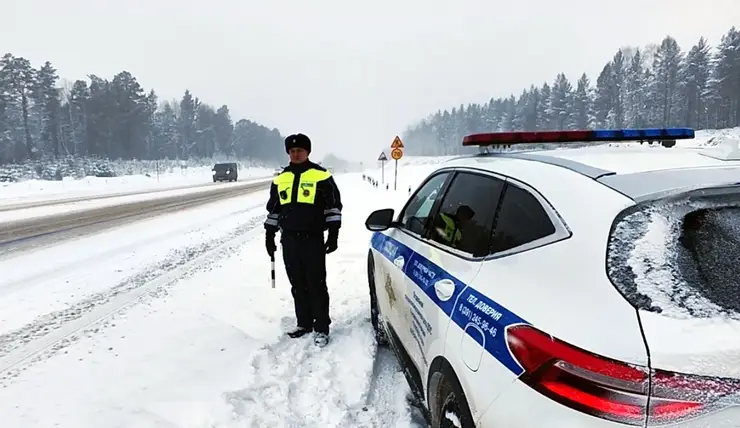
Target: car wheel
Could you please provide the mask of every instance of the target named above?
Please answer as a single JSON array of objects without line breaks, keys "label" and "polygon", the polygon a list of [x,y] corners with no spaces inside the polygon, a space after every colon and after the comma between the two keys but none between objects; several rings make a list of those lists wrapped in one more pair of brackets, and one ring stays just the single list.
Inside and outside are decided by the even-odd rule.
[{"label": "car wheel", "polygon": [[431,424],[431,428],[475,428],[475,424],[466,397],[458,380],[451,368],[446,364],[440,372],[434,374],[433,390],[429,391],[430,402]]},{"label": "car wheel", "polygon": [[377,299],[375,275],[375,265],[372,253],[368,253],[368,280],[370,295],[370,302],[371,322],[375,333],[376,341],[379,346],[384,346],[388,345],[387,337],[380,320],[380,312]]}]

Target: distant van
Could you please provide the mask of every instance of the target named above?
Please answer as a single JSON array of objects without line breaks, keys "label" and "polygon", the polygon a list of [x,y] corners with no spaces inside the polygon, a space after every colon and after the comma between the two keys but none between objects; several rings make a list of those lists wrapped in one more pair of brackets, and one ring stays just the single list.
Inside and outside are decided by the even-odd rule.
[{"label": "distant van", "polygon": [[237,181],[238,177],[238,167],[237,163],[218,163],[212,168],[213,174],[213,182],[222,181]]}]

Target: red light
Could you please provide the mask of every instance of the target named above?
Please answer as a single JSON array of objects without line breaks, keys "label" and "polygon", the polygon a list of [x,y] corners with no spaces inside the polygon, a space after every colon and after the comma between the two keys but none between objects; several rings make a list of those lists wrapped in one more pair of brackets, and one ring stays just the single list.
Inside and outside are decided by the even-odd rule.
[{"label": "red light", "polygon": [[642,406],[636,405],[624,404],[599,397],[565,384],[554,382],[544,382],[543,386],[550,391],[558,395],[574,398],[577,402],[586,404],[590,408],[592,408],[604,413],[620,415],[623,419],[634,419],[640,421],[644,419],[644,411]]},{"label": "red light", "polygon": [[540,132],[506,132],[475,134],[464,137],[463,142],[463,146],[511,145],[514,144],[547,143],[582,142],[592,140],[593,131],[544,131]]},{"label": "red light", "polygon": [[694,415],[698,413],[703,406],[701,403],[689,402],[664,402],[652,406],[651,415],[654,415],[657,420],[675,420]]},{"label": "red light", "polygon": [[696,416],[715,407],[713,403],[723,395],[740,391],[740,381],[732,379],[722,379],[672,373],[629,364],[594,354],[568,344],[528,325],[517,325],[507,329],[507,341],[512,354],[525,371],[520,380],[537,391],[563,405],[596,417],[629,425],[642,426],[649,417],[650,423],[675,422]]}]

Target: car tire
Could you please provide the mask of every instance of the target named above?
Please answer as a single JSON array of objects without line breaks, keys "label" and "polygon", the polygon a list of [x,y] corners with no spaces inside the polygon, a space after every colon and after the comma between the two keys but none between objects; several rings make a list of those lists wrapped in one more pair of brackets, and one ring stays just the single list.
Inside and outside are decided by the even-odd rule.
[{"label": "car tire", "polygon": [[375,276],[375,265],[372,253],[368,253],[368,264],[367,268],[368,274],[368,280],[370,296],[370,303],[371,321],[375,334],[376,341],[379,346],[388,346],[388,341],[385,330],[381,324],[381,317],[380,310],[378,305],[377,296]]},{"label": "car tire", "polygon": [[475,428],[475,423],[470,408],[463,390],[456,375],[448,364],[444,364],[440,371],[431,376],[434,382],[430,382],[432,390],[428,392],[429,397],[431,421],[431,428]]}]

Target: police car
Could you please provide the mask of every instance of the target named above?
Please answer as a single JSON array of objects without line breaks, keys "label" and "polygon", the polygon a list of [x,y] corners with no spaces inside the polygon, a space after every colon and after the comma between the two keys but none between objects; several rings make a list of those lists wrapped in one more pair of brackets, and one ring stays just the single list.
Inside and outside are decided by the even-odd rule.
[{"label": "police car", "polygon": [[[736,148],[711,150],[676,146],[676,140],[695,138],[691,128],[478,134],[465,137],[463,145],[481,147],[481,153],[448,161],[426,178],[397,215],[391,208],[375,211],[366,219],[366,227],[373,232],[368,257],[371,315],[379,344],[390,344],[432,427],[533,428],[625,427],[740,427],[740,300],[737,287],[740,266],[740,154]],[[495,147],[555,143],[560,147],[543,150],[490,150]],[[606,142],[637,142],[609,147]]]}]

